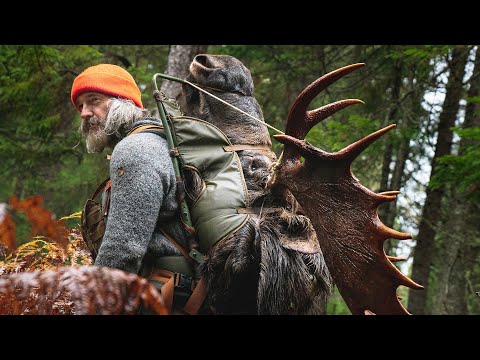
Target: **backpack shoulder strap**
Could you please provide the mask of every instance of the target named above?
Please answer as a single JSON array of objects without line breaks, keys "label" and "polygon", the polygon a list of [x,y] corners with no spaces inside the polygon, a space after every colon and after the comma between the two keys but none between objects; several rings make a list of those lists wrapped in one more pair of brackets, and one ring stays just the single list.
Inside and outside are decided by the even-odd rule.
[{"label": "backpack shoulder strap", "polygon": [[92,197],[91,198],[92,200],[95,199],[100,192],[101,191],[102,191],[110,180],[110,177],[109,177],[103,181],[98,187],[95,191]]},{"label": "backpack shoulder strap", "polygon": [[153,132],[158,134],[163,135],[163,126],[157,125],[142,125],[144,126],[139,126],[131,130],[127,135],[127,136],[142,132],[146,131]]}]

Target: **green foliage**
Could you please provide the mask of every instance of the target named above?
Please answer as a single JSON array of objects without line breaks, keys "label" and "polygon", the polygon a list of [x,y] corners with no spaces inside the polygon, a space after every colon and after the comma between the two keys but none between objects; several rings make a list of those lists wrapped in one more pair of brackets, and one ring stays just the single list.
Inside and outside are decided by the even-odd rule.
[{"label": "green foliage", "polygon": [[413,47],[407,46],[401,47],[396,51],[392,52],[389,56],[390,58],[395,59],[401,58],[401,59],[406,61],[415,62],[424,61],[428,63],[430,60],[436,56],[444,56],[451,48],[451,46],[445,45],[423,45],[421,46]]},{"label": "green foliage", "polygon": [[[379,121],[353,114],[348,117],[346,121],[341,121],[330,119],[323,128],[319,126],[311,130],[306,139],[315,146],[322,146],[325,150],[334,151],[338,151],[369,134],[378,130],[376,125]],[[377,152],[381,149],[376,148],[379,143],[375,143],[370,147],[368,148],[364,154],[368,154],[370,152]]]},{"label": "green foliage", "polygon": [[351,313],[343,299],[340,294],[337,287],[335,286],[332,294],[328,300],[327,302],[326,313],[328,315],[351,315]]},{"label": "green foliage", "polygon": [[455,187],[458,192],[465,194],[467,199],[474,201],[480,201],[480,128],[455,129],[454,130],[462,139],[470,141],[464,145],[464,148],[461,155],[448,155],[444,156],[438,160],[438,166],[437,173],[432,178],[429,185],[434,189],[442,187],[449,184]]},{"label": "green foliage", "polygon": [[480,315],[480,266],[476,266],[471,268],[466,271],[466,277],[468,286],[467,291],[467,304],[468,314]]},{"label": "green foliage", "polygon": [[480,96],[476,96],[472,97],[468,97],[465,99],[467,102],[468,103],[473,103],[480,104]]},{"label": "green foliage", "polygon": [[[3,176],[0,183],[2,189],[7,189],[0,194],[4,198],[8,191],[22,197],[34,194],[45,194],[47,202],[54,202],[51,184],[57,170],[62,167],[62,160],[76,155],[72,149],[77,136],[76,131],[72,126],[75,111],[69,100],[71,81],[78,72],[77,67],[83,68],[82,62],[97,60],[99,54],[90,47],[80,46],[4,46],[0,48],[2,66],[4,70],[0,79],[0,107],[2,111],[2,121],[0,125],[0,165]],[[57,206],[52,206],[55,212]]]},{"label": "green foliage", "polygon": [[16,242],[17,246],[24,244],[31,240],[31,227],[29,223],[25,214],[20,212],[16,212],[12,214],[13,221],[15,222],[16,229],[16,237],[17,241]]},{"label": "green foliage", "polygon": [[[338,151],[372,133],[379,129],[377,125],[381,122],[377,120],[353,114],[349,116],[347,109],[345,111],[347,117],[339,120],[334,116],[323,124],[318,125],[311,130],[305,139],[313,145],[326,151],[334,152]],[[393,131],[388,135],[370,146],[352,163],[352,171],[360,180],[365,186],[372,187],[378,186],[378,181],[381,169],[381,157],[386,141],[392,141],[396,138]],[[354,111],[353,107],[350,112]]]}]

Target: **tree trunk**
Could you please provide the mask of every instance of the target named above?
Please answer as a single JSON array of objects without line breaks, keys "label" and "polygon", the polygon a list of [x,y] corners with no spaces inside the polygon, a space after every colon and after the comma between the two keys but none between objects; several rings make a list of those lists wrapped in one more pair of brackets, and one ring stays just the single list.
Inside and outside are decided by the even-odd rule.
[{"label": "tree trunk", "polygon": [[363,45],[354,45],[352,53],[352,63],[356,63],[361,62],[363,61],[362,57]]},{"label": "tree trunk", "polygon": [[[395,166],[390,183],[389,189],[397,191],[400,190],[403,185],[404,180],[403,177],[405,166],[410,150],[410,138],[406,138],[402,139],[398,147],[396,157]],[[386,225],[389,227],[393,227],[396,215],[397,209],[397,199],[387,204],[387,210],[384,223]]]},{"label": "tree trunk", "polygon": [[[480,127],[480,105],[476,102],[469,102],[466,107],[465,115],[465,119],[462,127],[465,128]],[[470,81],[470,86],[467,97],[469,98],[478,97],[480,96],[480,51],[477,50],[475,59],[473,72]],[[461,155],[465,148],[465,146],[470,143],[463,138],[460,142],[459,154]]]},{"label": "tree trunk", "polygon": [[[455,202],[459,210],[453,212],[458,216],[460,225],[456,232],[460,237],[459,260],[452,269],[451,276],[448,280],[449,288],[446,301],[448,314],[466,314],[468,309],[467,305],[469,296],[475,296],[470,290],[468,286],[469,274],[474,265],[476,260],[480,254],[480,249],[476,243],[480,236],[480,216],[477,205],[472,202],[467,201],[462,194],[457,194],[456,198],[459,200]],[[463,128],[467,128],[480,127],[480,105],[474,101],[467,104]],[[480,97],[480,51],[477,49],[474,68],[470,83],[470,88],[468,92],[468,98],[476,97]],[[459,155],[464,153],[465,147],[469,145],[469,141],[464,139],[460,140]]]},{"label": "tree trunk", "polygon": [[[171,45],[168,58],[167,68],[165,72],[168,75],[174,76],[183,79],[185,79],[188,74],[190,63],[197,54],[206,53],[209,45]],[[161,90],[169,97],[174,98],[181,90],[181,84],[173,81],[166,80],[162,82]]]},{"label": "tree trunk", "polygon": [[478,303],[478,297],[473,293],[476,289],[472,289],[469,285],[470,278],[473,273],[473,268],[480,253],[480,248],[477,243],[480,235],[480,215],[477,208],[472,212],[472,202],[466,202],[462,195],[453,193],[452,197],[447,199],[444,214],[446,220],[439,230],[439,245],[435,255],[437,273],[435,291],[432,301],[432,307],[430,313],[437,314],[459,315],[468,313],[468,302],[473,296]]},{"label": "tree trunk", "polygon": [[[395,62],[394,66],[392,86],[392,91],[391,106],[387,116],[386,125],[390,124],[391,122],[395,120],[399,109],[400,95],[402,83],[402,64],[400,59]],[[392,161],[393,145],[390,141],[385,148],[383,160],[381,180],[380,187],[380,191],[387,191],[391,190],[389,185],[390,169],[390,165]]]},{"label": "tree trunk", "polygon": [[[426,303],[429,277],[436,232],[436,225],[441,215],[441,204],[445,189],[441,188],[433,189],[427,187],[426,196],[426,200],[423,209],[422,218],[419,227],[419,232],[417,238],[417,244],[414,251],[414,258],[412,268],[412,279],[418,283],[424,285],[426,289],[423,291],[409,291],[408,309],[412,314],[424,314]],[[445,155],[450,154],[452,145],[453,133],[451,129],[455,124],[463,89],[463,79],[468,55],[468,51],[463,47],[455,47],[452,52],[452,56],[449,66],[450,75],[449,75],[445,98],[442,110],[439,118],[437,144],[432,162],[431,176],[435,175],[438,158]]]},{"label": "tree trunk", "polygon": [[[452,196],[447,199],[444,214],[446,220],[442,232],[442,242],[439,248],[437,286],[439,299],[435,302],[434,313],[445,314],[466,314],[468,310],[468,297],[473,295],[468,285],[468,278],[479,252],[479,248],[475,243],[479,237],[480,216],[477,208],[461,194],[453,192]],[[473,101],[467,104],[463,128],[480,127],[479,105]],[[480,55],[477,51],[474,70],[470,82],[470,88],[468,92],[468,98],[480,96]],[[468,142],[462,139],[459,149],[459,155],[463,154]],[[455,184],[451,187],[455,190]]]},{"label": "tree trunk", "polygon": [[445,275],[445,283],[439,284],[444,286],[443,290],[444,297],[443,301],[445,314],[459,315],[467,313],[467,295],[466,266],[469,249],[467,237],[472,235],[464,227],[468,226],[467,219],[472,217],[468,212],[468,207],[457,200],[455,196],[449,203],[450,206],[456,204],[449,211],[452,220],[445,223],[453,227],[448,226],[449,232],[444,231],[447,235],[444,242],[444,255],[446,268]]},{"label": "tree trunk", "polygon": [[[398,113],[402,83],[402,63],[400,58],[395,62],[394,66],[392,86],[392,93],[391,104],[392,104],[387,116],[387,124],[392,123],[392,121],[396,121],[396,117]],[[391,174],[390,166],[392,161],[392,157],[394,149],[394,145],[390,140],[386,146],[384,151],[382,169],[380,187],[379,192],[394,190],[398,190],[398,188],[393,188],[389,181]],[[396,211],[396,206],[390,203],[386,204],[379,208],[379,217],[385,225],[392,227]],[[391,251],[391,241],[384,242],[384,250],[388,255]]]}]

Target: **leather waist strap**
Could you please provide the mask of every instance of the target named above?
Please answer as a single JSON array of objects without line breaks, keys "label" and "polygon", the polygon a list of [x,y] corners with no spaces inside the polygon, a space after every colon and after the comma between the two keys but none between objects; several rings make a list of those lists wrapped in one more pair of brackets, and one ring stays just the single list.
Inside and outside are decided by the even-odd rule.
[{"label": "leather waist strap", "polygon": [[[174,277],[173,282],[174,280],[174,286],[182,286],[181,276],[185,274],[183,274],[177,273],[163,269],[153,269],[150,275],[149,279],[152,280],[165,283],[169,281],[172,277]],[[199,281],[200,280],[191,279],[190,290],[192,291],[194,290]],[[187,278],[190,279],[190,277]]]},{"label": "leather waist strap", "polygon": [[173,308],[174,293],[176,288],[183,288],[187,287],[192,293],[183,310],[185,314],[193,315],[197,314],[206,296],[204,279],[196,280],[191,277],[187,277],[183,274],[163,269],[154,268],[149,270],[149,273],[147,277],[149,281],[155,281],[163,284],[160,290],[163,299],[168,310],[168,314],[172,314]]},{"label": "leather waist strap", "polygon": [[194,273],[193,271],[191,262],[183,256],[178,256],[174,255],[172,256],[162,256],[156,259],[153,265],[154,269],[163,269],[168,271],[181,273],[187,276],[194,277]]}]

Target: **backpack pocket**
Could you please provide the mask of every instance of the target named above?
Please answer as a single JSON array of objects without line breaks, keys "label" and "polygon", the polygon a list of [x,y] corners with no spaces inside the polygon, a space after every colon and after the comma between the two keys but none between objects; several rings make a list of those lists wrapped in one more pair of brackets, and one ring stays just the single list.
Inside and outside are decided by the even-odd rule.
[{"label": "backpack pocket", "polygon": [[105,231],[106,226],[104,213],[103,213],[101,204],[91,199],[88,199],[84,207],[81,218],[81,230],[83,238],[87,245],[91,253],[94,261],[98,253]]}]

